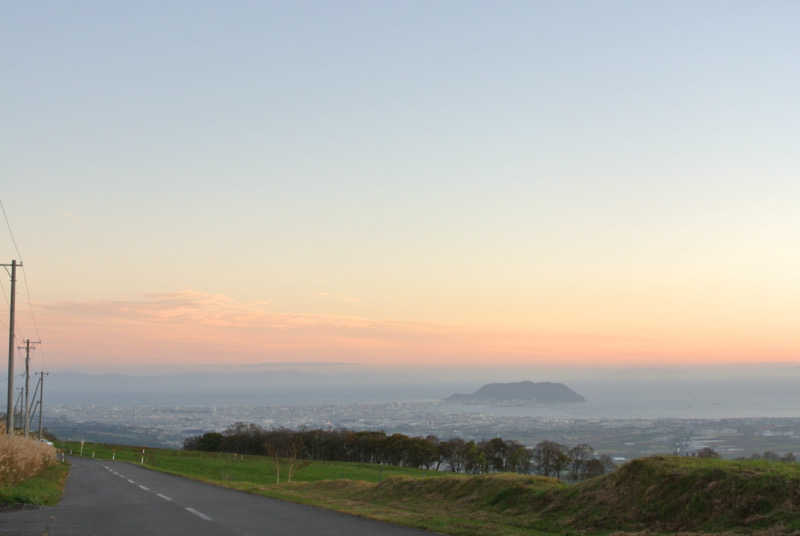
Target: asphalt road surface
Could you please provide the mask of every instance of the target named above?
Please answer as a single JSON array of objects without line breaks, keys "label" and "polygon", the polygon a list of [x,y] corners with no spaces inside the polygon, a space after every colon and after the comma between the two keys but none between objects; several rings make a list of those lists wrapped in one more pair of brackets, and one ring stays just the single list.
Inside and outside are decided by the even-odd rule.
[{"label": "asphalt road surface", "polygon": [[218,487],[142,468],[128,463],[71,458],[72,466],[62,502],[58,506],[0,513],[0,535],[71,536],[123,536],[174,535],[207,536],[215,535],[324,536],[340,535],[355,536],[428,536],[432,533],[359,518],[323,509],[276,500]]}]

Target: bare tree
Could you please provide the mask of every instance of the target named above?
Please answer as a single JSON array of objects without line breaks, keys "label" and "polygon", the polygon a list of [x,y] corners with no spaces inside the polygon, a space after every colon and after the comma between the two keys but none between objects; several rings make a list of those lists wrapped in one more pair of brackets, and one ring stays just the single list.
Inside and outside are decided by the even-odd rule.
[{"label": "bare tree", "polygon": [[287,482],[291,482],[297,471],[302,469],[310,465],[312,461],[301,459],[298,463],[298,456],[302,449],[302,442],[299,438],[295,438],[290,443],[288,449],[289,449],[287,478]]},{"label": "bare tree", "polygon": [[275,469],[276,477],[276,484],[280,484],[280,462],[279,449],[275,446],[270,444],[266,444],[265,448],[269,456],[272,458]]},{"label": "bare tree", "polygon": [[566,454],[564,446],[552,441],[542,441],[533,448],[532,458],[539,473],[545,476],[554,476],[559,479],[561,471],[567,466],[570,457]]},{"label": "bare tree", "polygon": [[569,478],[573,480],[579,480],[585,478],[586,465],[593,457],[594,452],[592,447],[588,444],[582,443],[570,449],[568,453],[570,458],[569,467]]}]

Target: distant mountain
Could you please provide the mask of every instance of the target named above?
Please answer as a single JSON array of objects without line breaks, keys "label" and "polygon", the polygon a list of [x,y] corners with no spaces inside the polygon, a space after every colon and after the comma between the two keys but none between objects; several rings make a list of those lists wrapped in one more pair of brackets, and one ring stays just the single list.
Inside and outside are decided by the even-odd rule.
[{"label": "distant mountain", "polygon": [[585,402],[585,398],[562,383],[521,381],[509,383],[493,383],[485,385],[473,394],[454,394],[445,399],[446,402],[468,404],[553,404]]}]

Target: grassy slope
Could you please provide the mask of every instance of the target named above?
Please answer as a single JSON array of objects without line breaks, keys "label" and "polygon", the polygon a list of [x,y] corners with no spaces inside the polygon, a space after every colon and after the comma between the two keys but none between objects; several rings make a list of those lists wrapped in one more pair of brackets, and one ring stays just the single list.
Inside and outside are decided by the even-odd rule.
[{"label": "grassy slope", "polygon": [[[232,455],[152,450],[145,461],[147,466],[254,493],[325,507],[355,514],[461,536],[484,534],[508,535],[611,534],[621,530],[662,532],[693,531],[704,533],[732,530],[736,533],[790,534],[800,529],[800,465],[771,462],[739,462],[690,458],[656,457],[633,461],[611,475],[570,486],[548,478],[519,475],[493,475],[473,477],[399,468],[382,468],[368,464],[328,463],[317,462],[299,471],[295,483],[275,485],[273,460],[254,456],[237,461]],[[137,451],[117,449],[118,459],[139,460]],[[95,447],[96,456],[106,458],[112,450]]]},{"label": "grassy slope", "polygon": [[707,459],[667,457],[653,457],[630,462],[613,474],[572,487],[539,503],[550,517],[569,519],[571,526],[587,528],[623,528],[636,529],[716,531],[732,529],[752,531],[762,528],[782,529],[786,532],[800,531],[800,465],[760,461],[734,461]]},{"label": "grassy slope", "polygon": [[60,501],[69,468],[67,464],[58,463],[44,469],[38,474],[14,486],[8,487],[0,487],[0,505],[7,506],[24,504],[45,505],[55,505]]}]

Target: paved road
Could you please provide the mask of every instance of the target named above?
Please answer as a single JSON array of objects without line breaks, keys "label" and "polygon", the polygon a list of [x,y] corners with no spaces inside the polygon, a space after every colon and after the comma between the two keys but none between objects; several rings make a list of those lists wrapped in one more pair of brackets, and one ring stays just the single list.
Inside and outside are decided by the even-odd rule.
[{"label": "paved road", "polygon": [[355,536],[423,536],[431,533],[364,519],[318,508],[265,498],[148,470],[129,463],[101,461],[74,457],[63,500],[55,507],[0,513],[0,535],[71,536],[121,536],[176,535],[209,536],[213,535],[326,536],[340,535]]}]

